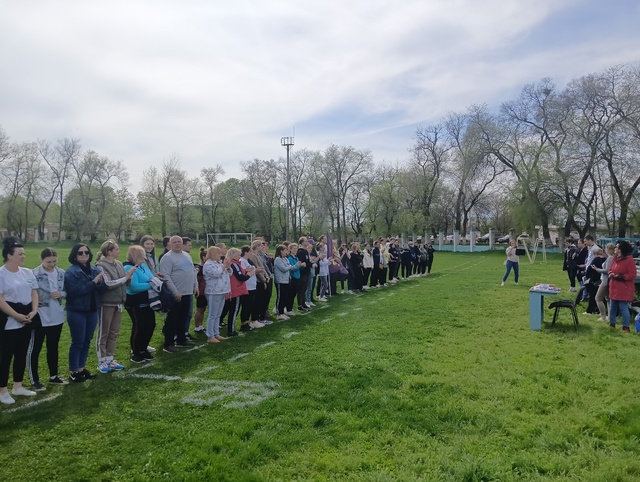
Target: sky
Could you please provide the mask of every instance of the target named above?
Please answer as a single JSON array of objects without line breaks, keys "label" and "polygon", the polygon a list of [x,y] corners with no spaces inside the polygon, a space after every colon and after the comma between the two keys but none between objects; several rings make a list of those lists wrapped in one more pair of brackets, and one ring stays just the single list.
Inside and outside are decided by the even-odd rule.
[{"label": "sky", "polygon": [[300,0],[112,0],[103,2],[82,0],[0,0],[0,125],[13,142],[78,138],[84,148],[126,163],[133,192],[140,188],[143,170],[177,155],[182,168],[195,178],[203,167],[221,166],[225,172],[221,179],[241,177],[240,162],[255,159],[275,159],[286,156],[280,137],[296,135],[294,149],[324,150],[333,144],[371,150],[375,163],[406,163],[417,127],[433,124],[450,112],[462,112],[471,105],[487,103],[492,110],[517,96],[525,85],[549,76],[560,88],[572,79],[619,64],[640,62],[640,3],[636,0],[337,0],[308,1]]}]

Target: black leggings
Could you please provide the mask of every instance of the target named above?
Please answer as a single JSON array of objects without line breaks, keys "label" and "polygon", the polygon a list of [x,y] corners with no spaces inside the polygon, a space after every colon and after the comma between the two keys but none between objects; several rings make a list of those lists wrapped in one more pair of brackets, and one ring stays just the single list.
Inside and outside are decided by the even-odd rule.
[{"label": "black leggings", "polygon": [[58,375],[58,351],[60,336],[61,336],[63,324],[49,326],[37,326],[31,330],[27,355],[27,366],[30,380],[32,384],[39,381],[38,365],[39,356],[46,337],[46,355],[50,378]]},{"label": "black leggings", "polygon": [[0,388],[5,388],[8,384],[9,373],[12,359],[13,359],[13,382],[23,382],[24,373],[26,366],[26,362],[27,352],[30,340],[31,328],[26,325],[18,329],[4,330],[0,335],[2,338],[0,360]]},{"label": "black leggings", "polygon": [[286,284],[276,283],[276,290],[277,294],[276,305],[278,310],[278,314],[281,315],[287,310],[287,303],[290,298],[289,289],[289,285],[287,282]]},{"label": "black leggings", "polygon": [[155,312],[148,306],[143,307],[135,306],[127,306],[126,310],[132,321],[132,330],[130,339],[131,349],[134,355],[139,355],[146,352],[156,326]]}]

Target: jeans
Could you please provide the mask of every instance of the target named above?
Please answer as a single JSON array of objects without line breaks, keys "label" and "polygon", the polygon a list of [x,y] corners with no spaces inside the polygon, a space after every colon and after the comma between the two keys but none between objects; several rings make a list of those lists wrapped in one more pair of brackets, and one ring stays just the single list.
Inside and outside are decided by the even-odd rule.
[{"label": "jeans", "polygon": [[91,312],[83,312],[67,311],[67,321],[70,329],[71,341],[69,351],[69,368],[71,372],[75,372],[86,367],[89,347],[98,323],[98,315],[97,311]]},{"label": "jeans", "polygon": [[225,304],[225,294],[208,294],[206,295],[208,306],[208,316],[206,322],[206,333],[208,338],[211,338],[220,336],[219,328],[221,315]]},{"label": "jeans", "polygon": [[609,309],[609,320],[611,326],[615,326],[617,317],[619,313],[622,318],[624,327],[630,327],[630,319],[629,304],[627,301],[623,301],[615,300],[611,299]]},{"label": "jeans", "polygon": [[513,262],[509,260],[507,260],[506,268],[506,272],[503,278],[504,283],[507,279],[509,275],[512,268],[513,268],[515,279],[515,283],[518,283],[519,277],[519,263],[517,262]]}]

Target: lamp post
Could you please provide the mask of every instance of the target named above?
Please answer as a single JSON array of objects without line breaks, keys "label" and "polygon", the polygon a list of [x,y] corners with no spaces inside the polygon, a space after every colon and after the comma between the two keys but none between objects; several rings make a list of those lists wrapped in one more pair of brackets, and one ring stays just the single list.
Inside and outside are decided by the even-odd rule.
[{"label": "lamp post", "polygon": [[286,214],[285,239],[289,241],[289,231],[290,209],[291,200],[290,197],[290,150],[294,143],[294,137],[281,137],[281,145],[286,148],[287,153],[286,176],[286,195],[287,199],[286,206]]}]

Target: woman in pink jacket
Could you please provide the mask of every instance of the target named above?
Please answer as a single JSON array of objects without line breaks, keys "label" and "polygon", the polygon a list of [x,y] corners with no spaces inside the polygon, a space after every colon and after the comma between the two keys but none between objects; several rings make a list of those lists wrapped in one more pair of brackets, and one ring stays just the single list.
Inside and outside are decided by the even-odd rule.
[{"label": "woman in pink jacket", "polygon": [[622,332],[630,332],[630,323],[629,302],[633,301],[635,294],[635,281],[637,274],[635,261],[632,256],[633,248],[629,242],[622,240],[615,244],[614,257],[608,272],[610,305],[609,314],[610,327],[615,330],[616,324],[616,319],[619,313],[623,321]]}]

